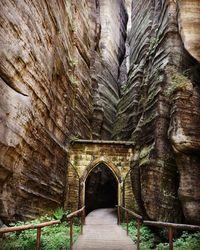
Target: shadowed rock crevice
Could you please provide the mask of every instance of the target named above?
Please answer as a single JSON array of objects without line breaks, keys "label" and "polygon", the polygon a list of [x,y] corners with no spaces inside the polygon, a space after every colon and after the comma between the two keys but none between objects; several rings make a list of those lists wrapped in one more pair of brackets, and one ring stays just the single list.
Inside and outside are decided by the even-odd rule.
[{"label": "shadowed rock crevice", "polygon": [[97,11],[96,28],[97,33],[95,51],[93,51],[93,62],[91,66],[91,69],[94,92],[93,98],[94,102],[92,120],[92,133],[93,139],[111,139],[117,110],[117,104],[119,100],[120,88],[119,80],[120,70],[120,66],[123,60],[125,53],[126,27],[128,18],[125,3],[124,1],[114,1],[100,0]]}]

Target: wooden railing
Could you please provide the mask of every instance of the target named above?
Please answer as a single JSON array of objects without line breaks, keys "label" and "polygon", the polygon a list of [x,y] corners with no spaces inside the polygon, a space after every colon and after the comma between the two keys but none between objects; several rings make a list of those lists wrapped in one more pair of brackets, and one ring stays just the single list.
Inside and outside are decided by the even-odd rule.
[{"label": "wooden railing", "polygon": [[139,250],[140,248],[140,227],[142,223],[146,225],[158,227],[164,227],[168,228],[169,250],[173,250],[173,231],[174,229],[191,230],[200,231],[200,226],[195,225],[183,224],[170,223],[166,222],[154,221],[143,220],[142,216],[139,215],[132,211],[121,206],[117,206],[118,210],[118,224],[121,224],[121,210],[123,210],[125,211],[127,228],[127,236],[129,232],[128,222],[129,224],[129,214],[137,220],[137,249]]},{"label": "wooden railing", "polygon": [[[19,226],[12,227],[0,228],[0,233],[4,233],[15,232],[20,231],[33,229],[37,229],[36,248],[36,250],[40,250],[41,234],[41,228],[48,226],[59,224],[62,222],[59,220],[54,220],[52,221],[46,222],[38,224],[31,224],[27,225]],[[80,209],[74,212],[67,215],[67,220],[69,221],[70,227],[70,249],[72,249],[73,241],[73,218],[79,215],[79,214],[83,215],[81,217],[81,235],[83,232],[83,226],[85,223],[85,206]]]},{"label": "wooden railing", "polygon": [[73,240],[73,221],[74,217],[75,217],[80,214],[82,215],[81,218],[81,235],[83,232],[83,226],[85,223],[85,206],[80,209],[74,212],[69,214],[67,217],[68,221],[69,219],[70,227],[70,250],[72,250]]},{"label": "wooden railing", "polygon": [[118,225],[122,224],[121,223],[121,209],[125,211],[127,228],[126,226],[127,234],[128,235],[129,233],[129,214],[137,220],[137,249],[139,249],[140,237],[140,226],[142,222],[142,216],[139,215],[132,211],[121,206],[117,206],[118,210]]}]

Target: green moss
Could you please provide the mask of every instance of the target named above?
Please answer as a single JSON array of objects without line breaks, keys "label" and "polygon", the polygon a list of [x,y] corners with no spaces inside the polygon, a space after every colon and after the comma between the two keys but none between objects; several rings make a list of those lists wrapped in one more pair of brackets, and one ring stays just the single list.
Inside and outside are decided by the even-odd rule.
[{"label": "green moss", "polygon": [[140,153],[140,158],[139,165],[142,166],[146,164],[150,161],[150,154],[152,151],[154,147],[154,143],[153,145],[147,146],[142,148],[141,152]]},{"label": "green moss", "polygon": [[173,74],[171,83],[167,90],[166,91],[166,96],[170,96],[176,92],[176,91],[190,89],[192,88],[192,84],[190,80],[190,79],[187,78],[183,73],[177,72]]},{"label": "green moss", "polygon": [[129,118],[129,117],[125,115],[121,115],[121,117],[120,115],[114,125],[113,132],[114,136],[115,135],[119,134],[127,123]]},{"label": "green moss", "polygon": [[147,56],[149,56],[153,54],[154,53],[157,46],[159,42],[159,37],[151,37],[149,46],[149,50]]},{"label": "green moss", "polygon": [[72,86],[74,89],[78,88],[79,83],[78,82],[78,81],[74,75],[73,74],[70,78],[70,82]]},{"label": "green moss", "polygon": [[149,164],[153,164],[154,166],[158,166],[166,170],[168,169],[169,170],[173,167],[171,166],[175,166],[175,164],[174,160],[171,156],[170,154],[164,154],[162,158],[154,159],[151,156],[151,152],[152,154],[154,149],[155,151],[155,144],[151,144],[153,145],[143,147],[141,151],[140,150],[139,162],[139,166],[143,166]]},{"label": "green moss", "polygon": [[72,68],[76,67],[78,63],[77,60],[71,59],[70,58],[69,63],[71,68]]}]

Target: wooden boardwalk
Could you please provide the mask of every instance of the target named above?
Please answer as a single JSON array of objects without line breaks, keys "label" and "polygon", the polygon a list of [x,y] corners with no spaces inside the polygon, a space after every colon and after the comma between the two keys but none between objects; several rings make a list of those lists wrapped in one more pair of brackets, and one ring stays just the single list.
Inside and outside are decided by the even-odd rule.
[{"label": "wooden boardwalk", "polygon": [[136,250],[136,246],[132,240],[126,235],[126,231],[122,229],[122,227],[117,225],[117,219],[116,210],[111,208],[106,209],[98,209],[88,214],[86,218],[86,223],[83,229],[83,235],[80,235],[78,239],[73,246],[73,250]]}]

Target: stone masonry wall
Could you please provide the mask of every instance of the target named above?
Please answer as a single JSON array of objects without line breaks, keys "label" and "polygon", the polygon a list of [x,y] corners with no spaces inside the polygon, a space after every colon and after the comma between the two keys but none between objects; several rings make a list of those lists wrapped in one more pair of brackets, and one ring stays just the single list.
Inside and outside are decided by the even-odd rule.
[{"label": "stone masonry wall", "polygon": [[[128,144],[117,142],[113,145],[112,142],[94,141],[76,141],[70,146],[69,157],[69,163],[72,167],[68,168],[67,180],[69,180],[67,193],[72,195],[68,197],[68,199],[65,206],[69,209],[74,210],[78,209],[78,205],[82,206],[84,202],[84,187],[87,176],[93,168],[99,164],[99,163],[103,163],[109,167],[112,171],[116,177],[119,183],[120,189],[120,199],[123,203],[123,185],[127,189],[125,190],[126,196],[126,204],[130,209],[133,205],[133,195],[132,190],[130,184],[126,178],[130,168],[130,161],[133,155],[134,151],[132,148],[131,144]],[[80,205],[76,195],[75,197],[73,193],[78,193],[79,191],[81,203]],[[74,174],[75,170],[78,175],[80,184]],[[125,178],[126,180],[125,186],[124,184]],[[72,189],[75,192],[71,192]],[[79,183],[80,185],[80,190],[79,187]],[[73,176],[73,178],[70,177]]]}]

